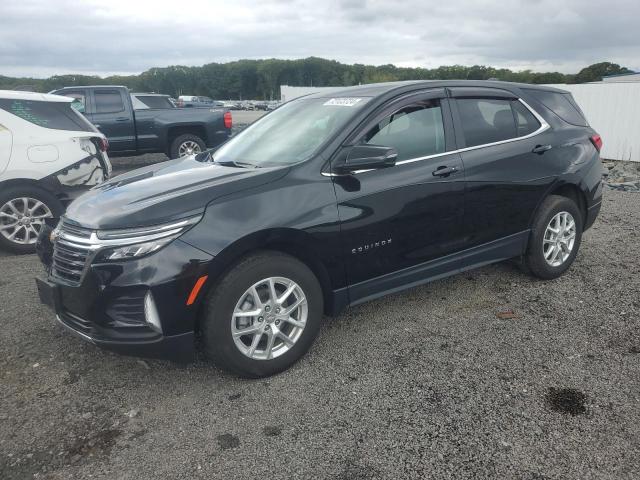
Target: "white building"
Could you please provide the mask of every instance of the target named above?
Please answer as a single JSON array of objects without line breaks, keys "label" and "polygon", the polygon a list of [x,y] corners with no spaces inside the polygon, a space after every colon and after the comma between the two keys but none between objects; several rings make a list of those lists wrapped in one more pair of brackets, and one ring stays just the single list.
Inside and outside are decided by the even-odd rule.
[{"label": "white building", "polygon": [[286,102],[302,96],[322,91],[328,92],[338,90],[345,87],[300,87],[284,85],[280,85],[280,97],[282,102]]},{"label": "white building", "polygon": [[627,73],[605,76],[602,78],[602,82],[610,83],[613,82],[640,82],[640,73],[630,72],[632,73]]},{"label": "white building", "polygon": [[581,84],[570,84],[550,85],[571,92],[576,101],[583,111],[589,123],[601,136],[603,140],[603,147],[601,153],[602,158],[614,160],[623,160],[640,162],[640,81],[626,81],[622,82],[604,82]]}]

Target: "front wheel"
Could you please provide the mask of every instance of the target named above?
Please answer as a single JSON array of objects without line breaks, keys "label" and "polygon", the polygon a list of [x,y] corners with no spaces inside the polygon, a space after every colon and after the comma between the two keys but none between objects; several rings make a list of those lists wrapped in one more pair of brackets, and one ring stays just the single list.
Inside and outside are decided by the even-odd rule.
[{"label": "front wheel", "polygon": [[201,324],[203,345],[206,355],[222,368],[245,377],[256,378],[272,375],[288,368],[305,354],[313,342],[320,326],[323,309],[323,297],[320,285],[314,274],[305,264],[290,256],[276,252],[266,252],[248,257],[241,261],[226,274],[209,294]]},{"label": "front wheel", "polygon": [[529,271],[535,276],[545,279],[551,279],[559,277],[569,268],[575,259],[580,245],[583,228],[582,214],[576,204],[569,198],[550,194],[542,203],[534,221],[526,254],[524,258],[524,262]]}]

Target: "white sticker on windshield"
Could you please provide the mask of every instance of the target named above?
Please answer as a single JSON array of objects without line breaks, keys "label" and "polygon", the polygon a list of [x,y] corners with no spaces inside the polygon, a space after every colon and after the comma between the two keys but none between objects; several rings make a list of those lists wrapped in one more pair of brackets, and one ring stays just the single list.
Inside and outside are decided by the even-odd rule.
[{"label": "white sticker on windshield", "polygon": [[362,98],[352,97],[342,97],[340,98],[333,98],[329,100],[322,105],[327,106],[342,106],[351,107],[355,105],[362,100]]}]

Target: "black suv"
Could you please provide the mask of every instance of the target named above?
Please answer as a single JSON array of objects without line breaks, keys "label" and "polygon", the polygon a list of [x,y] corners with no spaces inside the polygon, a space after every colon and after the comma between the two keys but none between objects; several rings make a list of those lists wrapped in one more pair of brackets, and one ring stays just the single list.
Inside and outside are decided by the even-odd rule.
[{"label": "black suv", "polygon": [[260,377],[286,369],[307,351],[318,331],[323,314],[336,315],[343,308],[492,262],[517,258],[535,276],[549,280],[565,273],[576,257],[583,232],[592,225],[601,207],[601,138],[591,129],[570,94],[553,88],[498,82],[450,81],[418,81],[360,86],[295,99],[267,115],[218,149],[124,174],[96,187],[75,201],[50,236],[41,235],[40,250],[49,277],[37,280],[41,300],[54,308],[59,322],[72,332],[97,345],[133,354],[182,358],[193,355],[195,336],[200,336],[204,352],[220,366],[243,376]]}]

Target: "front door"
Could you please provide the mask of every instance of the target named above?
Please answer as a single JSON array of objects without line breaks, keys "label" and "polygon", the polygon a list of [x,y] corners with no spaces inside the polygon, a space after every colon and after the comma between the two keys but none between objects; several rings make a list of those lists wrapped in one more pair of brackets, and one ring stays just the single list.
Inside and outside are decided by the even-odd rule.
[{"label": "front door", "polygon": [[463,240],[464,188],[464,169],[458,153],[446,153],[455,149],[450,112],[444,90],[432,90],[394,101],[355,137],[351,144],[367,144],[394,147],[398,152],[396,165],[389,168],[333,176],[337,198],[351,302],[355,303],[444,272],[456,268],[456,262],[437,262],[441,258],[458,250]]},{"label": "front door", "polygon": [[93,91],[93,109],[90,115],[92,123],[103,133],[107,136],[110,144],[110,149],[114,152],[120,152],[135,151],[136,147],[135,126],[133,122],[133,113],[129,108],[130,103],[124,97],[125,92],[117,89],[108,89],[98,88]]}]

